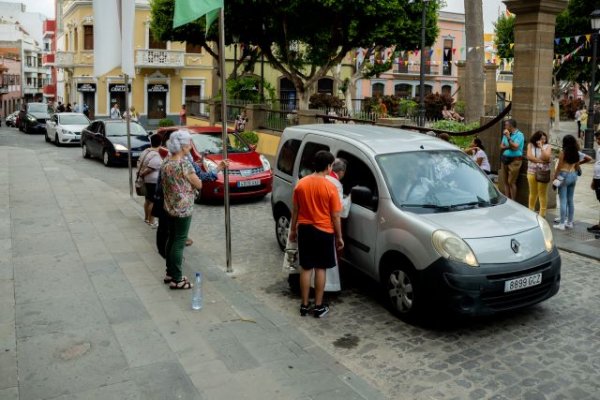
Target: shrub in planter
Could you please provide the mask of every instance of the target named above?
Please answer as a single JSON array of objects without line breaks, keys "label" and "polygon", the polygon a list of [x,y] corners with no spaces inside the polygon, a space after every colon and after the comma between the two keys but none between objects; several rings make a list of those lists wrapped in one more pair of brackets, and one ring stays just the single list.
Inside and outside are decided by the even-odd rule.
[{"label": "shrub in planter", "polygon": [[412,100],[408,99],[401,99],[398,104],[398,114],[401,116],[406,116],[411,117],[409,116],[417,115],[416,114],[418,110],[418,103]]},{"label": "shrub in planter", "polygon": [[175,125],[174,121],[168,118],[164,118],[164,119],[159,120],[158,126],[161,127],[166,127],[173,126]]},{"label": "shrub in planter", "polygon": [[259,137],[257,133],[253,131],[245,131],[241,133],[240,134],[241,138],[245,140],[248,144],[255,145],[259,142]]},{"label": "shrub in planter", "polygon": [[449,109],[452,107],[453,101],[452,97],[448,94],[430,93],[425,98],[425,110],[427,118],[440,119],[442,118],[442,110],[445,105]]},{"label": "shrub in planter", "polygon": [[326,93],[316,93],[311,95],[309,99],[309,109],[321,109],[332,110],[339,109],[344,107],[344,101],[336,96]]}]

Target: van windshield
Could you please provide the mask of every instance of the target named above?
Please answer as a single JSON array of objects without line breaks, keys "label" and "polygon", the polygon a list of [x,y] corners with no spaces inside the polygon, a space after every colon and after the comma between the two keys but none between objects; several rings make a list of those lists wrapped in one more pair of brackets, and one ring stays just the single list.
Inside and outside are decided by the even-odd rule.
[{"label": "van windshield", "polygon": [[481,169],[462,151],[430,151],[410,152],[380,155],[376,159],[383,173],[393,201],[397,207],[410,209],[417,212],[430,212],[451,211],[479,207],[488,207],[503,203],[507,200],[496,188]]}]

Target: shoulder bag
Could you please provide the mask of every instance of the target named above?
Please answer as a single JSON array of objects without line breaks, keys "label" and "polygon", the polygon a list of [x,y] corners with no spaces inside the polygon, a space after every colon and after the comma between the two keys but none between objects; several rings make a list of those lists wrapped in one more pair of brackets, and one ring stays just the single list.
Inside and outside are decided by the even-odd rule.
[{"label": "shoulder bag", "polygon": [[146,195],[146,191],[144,178],[140,175],[141,172],[144,168],[144,162],[148,156],[152,151],[148,151],[141,160],[140,162],[140,166],[138,169],[135,182],[135,186],[136,194],[139,196],[144,196]]}]

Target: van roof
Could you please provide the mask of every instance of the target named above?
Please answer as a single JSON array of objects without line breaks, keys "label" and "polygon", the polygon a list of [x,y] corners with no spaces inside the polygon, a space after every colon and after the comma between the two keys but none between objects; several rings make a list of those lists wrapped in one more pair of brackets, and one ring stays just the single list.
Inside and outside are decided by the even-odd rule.
[{"label": "van roof", "polygon": [[456,146],[438,138],[421,133],[400,129],[370,125],[340,124],[312,124],[310,125],[301,125],[288,128],[285,130],[307,133],[319,134],[336,139],[349,139],[356,144],[360,144],[371,149],[374,154],[381,154],[422,150],[457,150]]}]

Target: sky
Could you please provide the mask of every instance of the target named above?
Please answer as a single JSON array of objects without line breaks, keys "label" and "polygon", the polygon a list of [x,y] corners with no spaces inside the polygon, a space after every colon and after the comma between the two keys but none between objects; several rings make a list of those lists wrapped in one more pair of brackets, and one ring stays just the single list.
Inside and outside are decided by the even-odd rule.
[{"label": "sky", "polygon": [[[505,8],[501,0],[480,0],[483,1],[483,6],[485,29],[486,33],[493,33],[493,22],[495,22],[498,16],[498,11],[500,7],[503,12]],[[7,0],[11,2],[20,2],[27,5],[27,11],[32,12],[40,12],[52,18],[54,17],[54,0]],[[464,0],[445,0],[447,5],[443,10],[464,13]]]}]

